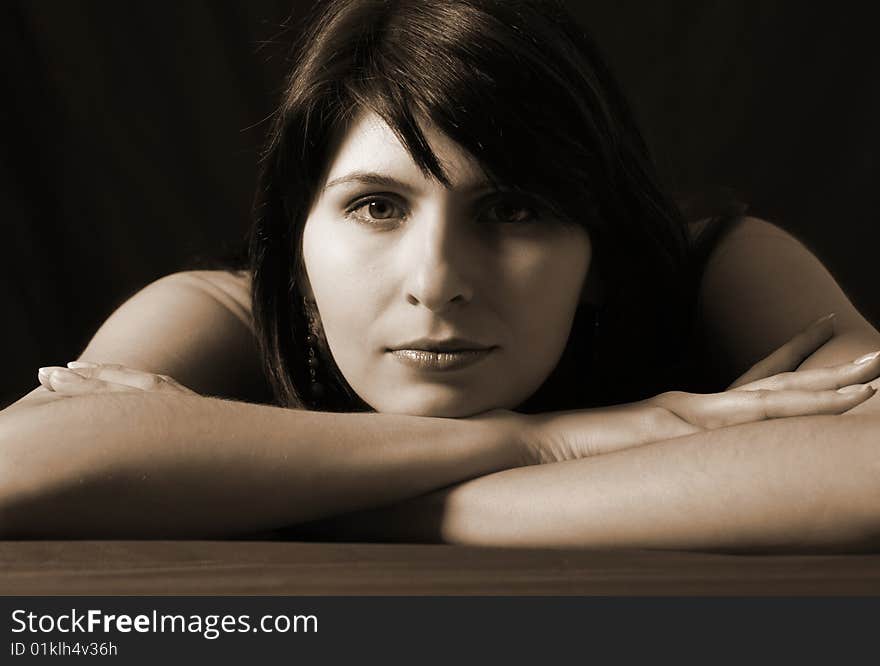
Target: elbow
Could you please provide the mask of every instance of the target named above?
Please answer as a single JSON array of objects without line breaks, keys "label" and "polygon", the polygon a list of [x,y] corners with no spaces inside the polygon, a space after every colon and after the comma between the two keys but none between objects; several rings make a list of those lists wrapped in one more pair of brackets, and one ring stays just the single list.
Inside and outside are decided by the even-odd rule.
[{"label": "elbow", "polygon": [[834,455],[823,471],[823,478],[817,481],[818,492],[814,494],[814,503],[811,508],[812,526],[807,542],[817,551],[854,552],[877,552],[880,548],[880,414],[873,413],[851,414],[821,420],[823,425],[830,423],[836,427],[823,434],[827,444],[833,447]]},{"label": "elbow", "polygon": [[880,548],[880,415],[875,406],[874,410],[870,413],[866,412],[858,417],[861,422],[861,433],[862,445],[860,449],[860,461],[863,465],[864,472],[867,476],[866,491],[860,501],[856,503],[855,512],[861,520],[861,529],[858,535],[858,550],[877,552]]},{"label": "elbow", "polygon": [[22,407],[0,412],[0,539],[16,539],[47,538],[64,532],[58,528],[65,523],[65,511],[70,489],[80,482],[71,479],[75,466],[69,464],[72,458],[70,446],[67,451],[59,450],[58,424],[54,423],[45,406]]},{"label": "elbow", "polygon": [[4,413],[0,418],[0,476],[0,539],[6,540],[15,539],[37,538],[41,536],[37,521],[27,519],[30,504],[41,501],[41,492],[45,487],[37,477],[36,471],[31,469],[26,460],[21,459],[21,436],[9,427],[9,420]]}]

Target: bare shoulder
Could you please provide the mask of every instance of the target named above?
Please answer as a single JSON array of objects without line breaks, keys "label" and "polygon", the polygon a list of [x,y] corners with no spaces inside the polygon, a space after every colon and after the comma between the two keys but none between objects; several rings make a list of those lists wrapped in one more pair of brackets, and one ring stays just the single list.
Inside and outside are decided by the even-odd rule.
[{"label": "bare shoulder", "polygon": [[[785,239],[791,242],[798,242],[796,238],[780,227],[766,220],[750,216],[744,216],[735,220],[722,238],[714,253],[728,244],[732,242],[738,243],[748,239],[767,238]],[[712,220],[708,218],[689,223],[687,229],[691,239],[697,239],[705,231]]]},{"label": "bare shoulder", "polygon": [[174,273],[156,280],[134,294],[112,313],[96,333],[79,358],[104,363],[116,363],[160,374],[167,374],[202,394],[249,399],[266,395],[251,314],[250,275],[244,272],[198,270]]},{"label": "bare shoulder", "polygon": [[792,234],[769,221],[754,217],[743,217],[722,235],[708,257],[699,287],[698,326],[704,333],[712,364],[724,369],[728,378],[734,377],[787,341],[813,321],[832,312],[837,314],[836,328],[839,334],[863,337],[877,335],[875,331],[853,305],[838,283],[816,255]]},{"label": "bare shoulder", "polygon": [[[819,260],[800,240],[774,223],[755,217],[741,217],[732,223],[720,236],[708,254],[701,291],[704,297],[720,297],[712,288],[734,283],[743,284],[751,279],[763,282],[770,280],[780,283],[789,282],[793,276],[792,271],[802,270],[817,275],[821,281],[833,280]],[[708,221],[701,221],[693,229],[695,233],[702,233]]]},{"label": "bare shoulder", "polygon": [[194,270],[170,274],[153,283],[157,287],[170,290],[181,289],[191,289],[215,300],[252,329],[251,274],[247,271],[201,270]]}]

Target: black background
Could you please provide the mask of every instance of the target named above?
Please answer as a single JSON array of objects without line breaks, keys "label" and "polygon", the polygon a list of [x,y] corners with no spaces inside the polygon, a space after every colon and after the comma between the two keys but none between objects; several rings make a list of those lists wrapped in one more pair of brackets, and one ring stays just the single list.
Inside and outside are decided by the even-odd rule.
[{"label": "black background", "polygon": [[[0,406],[35,386],[36,367],[74,359],[97,326],[119,303],[149,281],[235,247],[247,230],[259,148],[288,63],[288,43],[308,2],[58,2],[17,0],[0,8],[0,45],[3,69],[0,109],[0,216],[3,379],[0,383]],[[869,3],[686,1],[655,3],[630,1],[569,4],[603,49],[633,103],[667,184],[680,194],[726,185],[751,204],[751,211],[792,231],[820,256],[868,318],[880,322],[880,297],[873,292],[875,257],[878,240],[875,179],[880,103],[880,61]]]}]

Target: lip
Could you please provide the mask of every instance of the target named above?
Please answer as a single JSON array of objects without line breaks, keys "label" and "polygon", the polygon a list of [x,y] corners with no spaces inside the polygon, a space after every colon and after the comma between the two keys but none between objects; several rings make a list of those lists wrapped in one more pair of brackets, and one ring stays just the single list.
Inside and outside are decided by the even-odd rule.
[{"label": "lip", "polygon": [[450,350],[450,351],[419,349],[394,349],[389,351],[396,360],[409,367],[421,370],[448,371],[461,369],[479,362],[491,354],[495,347],[488,347],[484,348]]},{"label": "lip", "polygon": [[448,337],[446,338],[421,338],[402,343],[386,350],[398,361],[413,369],[433,371],[450,371],[465,368],[479,362],[492,353],[498,346],[488,345],[461,337]]},{"label": "lip", "polygon": [[389,351],[410,350],[440,352],[477,351],[493,349],[493,346],[479,343],[465,338],[457,337],[451,337],[442,339],[421,338],[399,344],[393,347],[389,348]]}]

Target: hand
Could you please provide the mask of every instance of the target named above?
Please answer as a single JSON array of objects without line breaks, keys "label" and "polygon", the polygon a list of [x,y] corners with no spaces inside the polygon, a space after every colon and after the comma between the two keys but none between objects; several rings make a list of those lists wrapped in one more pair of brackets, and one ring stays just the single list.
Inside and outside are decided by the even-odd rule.
[{"label": "hand", "polygon": [[197,395],[195,392],[184,386],[171,377],[133,369],[117,364],[99,364],[81,361],[68,362],[68,368],[56,367],[41,368],[38,377],[41,385],[59,395],[70,396],[94,393],[159,391]]},{"label": "hand", "polygon": [[749,370],[725,392],[710,394],[697,394],[675,391],[662,394],[643,402],[606,408],[529,416],[523,430],[526,435],[526,446],[534,463],[555,462],[595,455],[708,430],[774,418],[797,416],[842,414],[873,396],[876,389],[863,384],[880,376],[880,354],[864,356],[854,362],[826,368],[793,371],[801,362],[833,336],[832,318],[826,317],[816,322]]},{"label": "hand", "polygon": [[789,341],[772,353],[754,365],[750,369],[731,384],[728,389],[744,388],[766,378],[788,372],[795,371],[802,362],[821,347],[833,337],[835,332],[835,314],[831,313],[815,321]]}]

